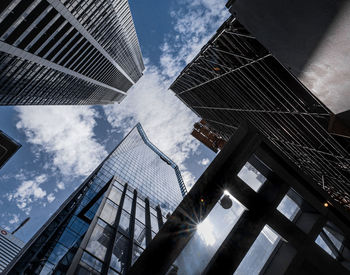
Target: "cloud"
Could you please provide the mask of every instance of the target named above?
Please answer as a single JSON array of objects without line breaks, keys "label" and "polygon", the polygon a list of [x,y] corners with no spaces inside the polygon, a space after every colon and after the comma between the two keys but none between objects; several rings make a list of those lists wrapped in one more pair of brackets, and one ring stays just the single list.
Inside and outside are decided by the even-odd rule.
[{"label": "cloud", "polygon": [[198,161],[198,164],[203,166],[207,166],[208,165],[210,161],[209,158],[203,158],[202,160]]},{"label": "cloud", "polygon": [[43,174],[34,178],[34,180],[24,180],[16,190],[15,192],[6,194],[7,197],[9,201],[15,200],[17,207],[23,211],[27,214],[31,211],[31,207],[30,204],[35,201],[42,199],[46,196],[47,192],[40,187],[41,184],[47,180],[47,176]]},{"label": "cloud", "polygon": [[50,193],[47,197],[48,202],[51,203],[55,200],[55,197],[53,193]]},{"label": "cloud", "polygon": [[56,185],[59,190],[64,190],[65,189],[65,185],[64,182],[58,182],[57,185]]},{"label": "cloud", "polygon": [[10,224],[15,224],[19,222],[19,214],[12,214],[12,217],[9,221]]},{"label": "cloud", "polygon": [[28,142],[36,146],[42,151],[51,154],[53,165],[58,168],[63,175],[72,177],[88,175],[102,160],[107,153],[102,145],[96,141],[93,129],[96,125],[96,120],[98,113],[92,107],[78,106],[24,106],[15,108],[18,111],[19,121],[16,126],[25,133]]},{"label": "cloud", "polygon": [[142,78],[128,91],[128,95],[120,105],[115,104],[103,107],[109,123],[114,127],[125,134],[139,121],[142,125],[151,141],[180,167],[185,183],[189,189],[194,183],[195,178],[188,170],[184,162],[198,150],[199,142],[189,135],[198,117],[182,103],[168,88],[174,79],[182,69],[199,51],[201,47],[205,44],[228,15],[224,0],[201,0],[189,1],[185,0],[183,9],[171,11],[171,15],[174,20],[174,29],[171,35],[167,36],[160,47],[161,53],[158,66],[151,64],[149,60],[145,59],[146,69]]}]

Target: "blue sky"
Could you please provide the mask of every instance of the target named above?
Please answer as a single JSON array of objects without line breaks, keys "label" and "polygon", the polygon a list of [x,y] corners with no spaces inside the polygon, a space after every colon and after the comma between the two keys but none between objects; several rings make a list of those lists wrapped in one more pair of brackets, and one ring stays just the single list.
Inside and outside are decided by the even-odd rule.
[{"label": "blue sky", "polygon": [[12,231],[28,215],[32,218],[27,225],[15,234],[26,242],[54,212],[72,192],[94,169],[109,152],[119,143],[122,138],[137,122],[141,122],[150,140],[160,149],[179,165],[186,185],[190,188],[216,155],[190,136],[193,125],[199,119],[167,89],[185,65],[195,56],[216,30],[228,16],[224,0],[178,0],[174,1],[146,0],[129,0],[146,67],[143,77],[128,91],[128,95],[122,103],[105,106],[44,106],[0,107],[0,126],[3,131],[22,144],[21,148],[0,171],[1,192],[0,197],[0,226]]}]

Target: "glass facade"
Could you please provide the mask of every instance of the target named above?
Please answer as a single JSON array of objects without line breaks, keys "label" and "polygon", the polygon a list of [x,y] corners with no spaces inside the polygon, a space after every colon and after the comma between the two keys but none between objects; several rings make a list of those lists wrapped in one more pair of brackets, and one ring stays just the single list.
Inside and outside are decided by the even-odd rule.
[{"label": "glass facade", "polygon": [[0,105],[77,104],[103,104],[119,102],[124,98],[128,89],[141,77],[144,66],[138,41],[127,0],[116,1],[92,0],[5,0],[0,7],[0,81],[1,85],[0,94]]},{"label": "glass facade", "polygon": [[[22,272],[26,274],[65,274],[71,265],[74,258],[79,256],[79,265],[85,273],[80,274],[94,274],[108,267],[115,274],[122,272],[135,261],[146,246],[158,231],[165,215],[179,204],[186,192],[178,167],[149,141],[140,124],[137,124],[116,148],[92,174],[72,195],[28,243],[16,260],[12,263],[9,273]],[[104,262],[108,255],[108,266]]]}]

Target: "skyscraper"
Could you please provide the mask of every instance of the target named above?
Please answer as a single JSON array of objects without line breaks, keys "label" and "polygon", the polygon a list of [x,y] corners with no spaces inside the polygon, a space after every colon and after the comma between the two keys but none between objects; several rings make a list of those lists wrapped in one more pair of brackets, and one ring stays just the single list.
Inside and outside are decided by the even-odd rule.
[{"label": "skyscraper", "polygon": [[12,234],[6,230],[0,227],[0,274],[4,270],[9,263],[14,259],[24,245],[22,241],[18,239]]},{"label": "skyscraper", "polygon": [[20,144],[0,130],[0,169],[17,151],[21,146]]},{"label": "skyscraper", "polygon": [[8,274],[64,274],[69,271],[80,269],[90,273],[81,274],[94,274],[108,271],[114,274],[123,274],[143,250],[157,232],[167,213],[174,211],[176,207],[186,193],[186,189],[177,166],[148,140],[140,124],[137,124],[117,147],[67,200],[27,244],[16,259],[7,270]]},{"label": "skyscraper", "polygon": [[56,104],[64,105],[73,104],[105,104],[122,101],[127,91],[142,75],[144,68],[141,52],[127,0],[116,1],[62,0],[4,0],[0,6],[0,105],[34,105],[43,104],[47,105]]},{"label": "skyscraper", "polygon": [[[184,102],[200,117],[205,121],[205,126],[211,130],[195,132],[200,139],[204,140],[209,147],[217,148],[216,141],[228,140],[237,129],[238,125],[245,120],[249,121],[293,162],[316,181],[322,189],[328,192],[338,202],[350,210],[350,177],[349,140],[345,134],[350,132],[348,127],[340,120],[270,53],[235,17],[231,16],[222,25],[194,59],[189,63],[170,87],[175,92],[176,96]],[[338,132],[331,131],[335,121],[339,121]],[[211,134],[204,137],[205,132]]]}]

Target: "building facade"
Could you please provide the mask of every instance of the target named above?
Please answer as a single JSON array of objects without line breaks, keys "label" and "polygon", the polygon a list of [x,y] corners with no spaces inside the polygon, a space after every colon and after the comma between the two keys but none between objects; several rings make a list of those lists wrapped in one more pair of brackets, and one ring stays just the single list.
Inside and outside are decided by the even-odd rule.
[{"label": "building facade", "polygon": [[47,105],[92,104],[106,104],[121,101],[126,95],[127,90],[141,77],[144,66],[138,40],[127,0],[116,1],[64,0],[7,0],[0,3],[0,105],[36,105],[43,104]]},{"label": "building facade", "polygon": [[2,273],[6,267],[17,255],[23,247],[24,243],[12,234],[6,230],[0,227],[0,273]]},{"label": "building facade", "polygon": [[218,149],[211,136],[220,141],[227,141],[237,129],[238,125],[243,121],[247,120],[252,124],[262,133],[294,163],[310,176],[340,204],[350,210],[350,140],[346,133],[350,133],[350,129],[339,120],[338,133],[333,128],[333,120],[337,120],[336,116],[318,99],[251,34],[235,17],[231,16],[222,25],[194,59],[186,67],[170,87],[180,99],[196,113],[210,130],[205,137],[203,130],[198,136],[213,148]]},{"label": "building facade", "polygon": [[315,182],[290,161],[267,139],[250,124],[241,125],[189,192],[177,208],[164,224],[156,236],[130,269],[127,275],[160,274],[178,274],[184,275],[201,274],[205,275],[228,274],[242,275],[251,274],[273,275],[278,274],[345,274],[349,274],[350,266],[350,213],[334,201],[327,192],[320,190]]},{"label": "building facade", "polygon": [[17,151],[21,146],[20,144],[10,137],[0,130],[0,169]]},{"label": "building facade", "polygon": [[107,272],[111,274],[123,274],[135,260],[158,231],[167,214],[173,211],[181,201],[186,192],[178,167],[165,155],[149,141],[140,124],[137,124],[116,148],[86,180],[64,203],[49,220],[28,243],[6,271],[9,274],[66,274],[74,271],[81,270],[79,274],[97,274]]}]

